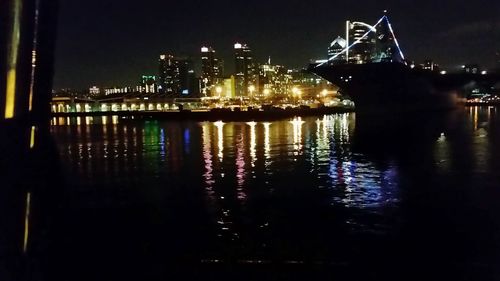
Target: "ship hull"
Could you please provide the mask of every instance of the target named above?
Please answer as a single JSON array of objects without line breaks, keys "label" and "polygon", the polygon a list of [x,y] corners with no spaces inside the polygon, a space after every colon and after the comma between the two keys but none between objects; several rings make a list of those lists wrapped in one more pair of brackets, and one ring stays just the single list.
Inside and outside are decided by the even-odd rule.
[{"label": "ship hull", "polygon": [[442,87],[436,82],[439,77],[436,73],[418,70],[413,70],[403,64],[397,63],[370,63],[366,64],[347,64],[312,67],[311,71],[339,87],[342,94],[351,99],[355,104],[356,111],[360,113],[414,112],[421,111],[431,111],[452,109],[464,104],[464,100],[459,90],[452,86],[448,87]]}]

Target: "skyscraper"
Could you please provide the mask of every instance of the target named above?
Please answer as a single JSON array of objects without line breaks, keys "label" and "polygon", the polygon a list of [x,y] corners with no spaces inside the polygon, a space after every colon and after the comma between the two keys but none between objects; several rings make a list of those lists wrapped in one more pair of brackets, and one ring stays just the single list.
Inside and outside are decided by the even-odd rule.
[{"label": "skyscraper", "polygon": [[256,86],[258,73],[257,74],[256,68],[253,61],[252,50],[245,44],[238,43],[234,44],[235,58],[235,66],[236,88],[236,96],[244,96],[248,95],[249,91],[249,86],[252,85]]},{"label": "skyscraper", "polygon": [[164,94],[171,95],[178,91],[177,87],[179,84],[179,70],[177,66],[173,55],[168,54],[160,55],[159,63],[158,88],[158,92]]},{"label": "skyscraper", "polygon": [[344,50],[347,46],[347,41],[343,38],[339,36],[332,42],[328,48],[328,58],[330,61],[330,63],[333,63],[337,61],[345,61],[346,57]]},{"label": "skyscraper", "polygon": [[176,94],[182,96],[192,96],[197,95],[199,91],[198,86],[198,82],[195,74],[193,62],[190,58],[179,58],[174,61],[177,66],[179,75],[178,80],[179,84],[174,87],[177,89]]},{"label": "skyscraper", "polygon": [[373,32],[368,32],[374,28],[370,25],[362,22],[352,22],[348,21],[347,23],[346,36],[348,39],[347,45],[353,45],[348,51],[348,61],[351,63],[357,63],[361,64],[366,62],[371,61],[372,55],[374,51],[376,39],[376,34]]},{"label": "skyscraper", "polygon": [[272,65],[270,60],[265,64],[259,65],[259,77],[258,94],[263,95],[270,95],[275,96],[286,95],[289,89],[291,81],[291,76],[288,75],[288,70],[284,66],[276,65]]},{"label": "skyscraper", "polygon": [[203,46],[201,49],[202,66],[201,85],[201,93],[207,96],[213,86],[221,82],[223,77],[223,61],[219,59],[215,56],[215,50],[212,48]]},{"label": "skyscraper", "polygon": [[170,96],[196,95],[198,91],[197,87],[198,85],[196,79],[192,60],[188,58],[179,58],[172,55],[161,55],[159,61],[158,92]]}]

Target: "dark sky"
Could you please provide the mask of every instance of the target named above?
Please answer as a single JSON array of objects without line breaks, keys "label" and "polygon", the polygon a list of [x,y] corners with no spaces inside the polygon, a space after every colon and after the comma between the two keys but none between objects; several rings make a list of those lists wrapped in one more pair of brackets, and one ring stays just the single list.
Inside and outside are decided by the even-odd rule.
[{"label": "dark sky", "polygon": [[384,9],[389,9],[389,16],[404,53],[409,58],[417,61],[432,58],[443,66],[450,67],[465,63],[476,62],[486,66],[493,66],[496,59],[496,52],[500,52],[500,0],[359,0],[355,1],[315,0],[264,0],[202,1],[142,0],[138,1],[122,0],[61,0],[54,87],[86,88],[91,85],[107,86],[120,85],[135,85],[141,74],[151,73],[156,75],[158,55],[168,52],[178,55],[192,55],[199,64],[199,49],[204,44],[212,45],[225,61],[227,70],[233,70],[232,46],[235,41],[247,42],[251,47],[258,61],[263,62],[270,55],[274,63],[294,67],[305,66],[311,58],[325,58],[327,45],[338,35],[343,35],[346,18],[373,23],[381,16]]}]

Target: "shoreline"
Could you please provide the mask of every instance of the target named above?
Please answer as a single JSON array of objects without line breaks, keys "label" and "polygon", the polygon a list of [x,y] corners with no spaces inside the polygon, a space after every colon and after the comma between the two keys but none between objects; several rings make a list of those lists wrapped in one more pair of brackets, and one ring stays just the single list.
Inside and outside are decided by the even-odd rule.
[{"label": "shoreline", "polygon": [[470,107],[483,106],[500,106],[500,102],[469,102],[465,104],[466,107]]},{"label": "shoreline", "polygon": [[217,111],[190,111],[186,110],[180,111],[120,111],[98,112],[81,112],[51,113],[51,117],[67,117],[110,116],[129,117],[145,119],[178,120],[213,121],[242,121],[273,120],[295,117],[318,116],[328,114],[349,113],[354,112],[354,108],[334,107],[324,107],[313,109],[295,109],[277,110],[259,111],[255,110],[247,111],[227,111],[223,110]]}]

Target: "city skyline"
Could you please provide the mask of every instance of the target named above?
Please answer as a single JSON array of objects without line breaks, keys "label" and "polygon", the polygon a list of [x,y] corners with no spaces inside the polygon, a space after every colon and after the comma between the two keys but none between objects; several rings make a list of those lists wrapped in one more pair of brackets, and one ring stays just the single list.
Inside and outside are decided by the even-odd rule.
[{"label": "city skyline", "polygon": [[[56,58],[55,88],[85,88],[94,84],[110,86],[135,83],[138,76],[144,73],[155,73],[158,54],[168,53],[195,58],[196,72],[200,76],[199,48],[205,45],[213,47],[224,62],[228,73],[234,73],[233,52],[232,47],[235,42],[244,42],[251,46],[256,62],[265,62],[270,55],[274,63],[293,68],[305,67],[310,59],[327,58],[326,48],[338,35],[342,36],[346,18],[373,23],[383,12],[382,4],[388,9],[403,49],[410,59],[419,62],[430,58],[445,67],[468,63],[477,63],[485,67],[494,67],[500,36],[500,21],[495,13],[499,4],[494,1],[481,0],[472,6],[447,0],[437,8],[429,1],[403,5],[394,1],[385,1],[378,5],[360,0],[361,7],[353,8],[346,4],[333,4],[321,1],[313,1],[306,4],[293,1],[285,3],[281,1],[260,5],[256,3],[226,3],[222,1],[211,3],[170,3],[148,0],[142,2],[140,7],[133,2],[123,1],[118,5],[88,1],[84,3],[61,3]],[[158,11],[168,5],[170,10],[179,11],[168,17],[159,16]],[[432,42],[435,48],[431,48],[421,42]],[[229,12],[239,8],[246,13]],[[320,7],[333,6],[331,10]],[[413,7],[412,15],[407,12]],[[131,8],[138,8],[131,14]]]}]

